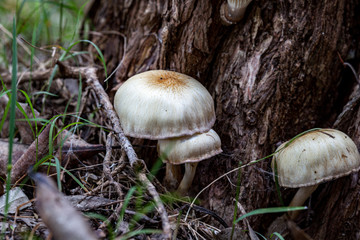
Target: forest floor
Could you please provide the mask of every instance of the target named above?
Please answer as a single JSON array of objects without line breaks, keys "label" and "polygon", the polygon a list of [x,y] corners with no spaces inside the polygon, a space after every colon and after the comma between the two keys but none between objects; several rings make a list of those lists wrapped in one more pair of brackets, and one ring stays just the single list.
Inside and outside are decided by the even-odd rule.
[{"label": "forest floor", "polygon": [[[0,21],[1,50],[0,59],[0,79],[2,86],[0,93],[0,176],[2,181],[0,185],[1,238],[8,239],[171,239],[203,239],[266,239],[263,235],[255,234],[246,218],[237,220],[240,224],[228,224],[217,214],[201,205],[201,194],[204,189],[192,196],[181,196],[165,188],[162,184],[166,167],[156,152],[156,142],[126,138],[120,126],[120,122],[113,108],[113,94],[118,86],[112,74],[117,70],[109,71],[100,49],[93,43],[88,40],[76,40],[78,30],[69,27],[82,25],[81,12],[83,7],[71,5],[73,1],[64,1],[59,5],[52,3],[59,9],[41,5],[37,8],[16,6],[19,25],[5,26],[5,21]],[[11,11],[0,6],[0,19],[6,19],[13,15]],[[49,16],[57,16],[60,22],[56,36],[52,36],[55,26]],[[234,208],[244,216],[248,214],[239,202],[234,202]],[[294,226],[288,228],[297,232],[302,239],[308,236]],[[71,16],[75,19],[72,24],[62,25],[64,19],[71,21]],[[284,239],[280,234],[275,232],[273,239]],[[284,219],[279,218],[279,224],[286,227]],[[15,2],[11,0],[6,0],[9,6]],[[73,12],[70,16],[65,15],[66,11]],[[66,48],[65,42],[71,42]],[[67,40],[64,36],[71,36]],[[226,174],[219,178],[226,178]],[[34,15],[39,16],[34,20]]]},{"label": "forest floor", "polygon": [[[115,239],[126,239],[134,237],[138,239],[162,239],[172,233],[175,239],[213,239],[216,233],[220,233],[219,226],[228,227],[222,219],[211,211],[196,205],[197,200],[179,196],[168,192],[154,176],[165,171],[160,157],[149,171],[145,163],[137,157],[136,151],[140,148],[156,147],[155,142],[152,146],[132,145],[122,132],[119,121],[113,109],[112,102],[103,86],[108,86],[102,81],[104,66],[97,66],[81,56],[77,51],[70,50],[63,55],[59,55],[59,49],[42,49],[44,58],[30,71],[27,63],[23,62],[21,56],[26,54],[29,46],[18,37],[19,47],[14,55],[19,61],[10,68],[0,68],[0,75],[3,86],[0,97],[2,117],[1,128],[0,155],[1,174],[4,186],[1,205],[3,218],[2,233],[9,239],[49,239],[53,235],[58,239],[69,239],[76,229],[88,229],[87,234],[96,238]],[[211,218],[218,223],[216,227],[209,224]],[[78,213],[72,209],[80,210],[83,214],[77,219]],[[7,168],[10,163],[13,168]],[[8,47],[11,49],[11,40]]]}]

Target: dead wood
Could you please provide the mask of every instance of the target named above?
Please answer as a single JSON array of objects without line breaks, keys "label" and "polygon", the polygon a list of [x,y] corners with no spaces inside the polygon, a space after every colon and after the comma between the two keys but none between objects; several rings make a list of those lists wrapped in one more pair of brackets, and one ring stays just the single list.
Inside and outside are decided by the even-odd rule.
[{"label": "dead wood", "polygon": [[[17,76],[19,83],[26,83],[31,80],[32,81],[41,81],[48,80],[51,75],[53,69],[47,69],[45,70],[38,70],[36,71],[19,73]],[[7,74],[3,74],[2,76],[4,83],[8,83],[7,84],[11,83],[11,74],[9,73]],[[58,77],[58,75],[55,75],[55,77]]]},{"label": "dead wood", "polygon": [[[55,68],[43,69],[39,69],[27,72],[24,72],[18,73],[17,78],[18,80],[18,84],[24,83],[28,83],[30,81],[45,81],[49,79],[53,73],[53,71],[55,71],[54,78],[65,77],[69,77],[77,79],[78,78],[80,73],[84,73],[85,68],[80,67],[76,69],[72,69],[71,71],[68,71],[69,68],[65,68],[58,70],[60,69],[53,67]],[[2,78],[4,82],[4,83],[8,84],[11,83],[11,74],[7,73],[3,74],[2,73]],[[58,66],[62,67],[61,62],[57,62]]]},{"label": "dead wood", "polygon": [[38,159],[40,159],[46,155],[49,151],[49,135],[51,127],[51,124],[48,124],[44,129],[29,147],[25,153],[20,157],[12,167],[11,176],[11,182],[14,183],[19,181],[27,172],[30,166],[34,165]]},{"label": "dead wood", "polygon": [[[107,180],[103,182],[98,182],[98,186],[93,189],[85,194],[87,196],[92,196],[97,193],[101,191],[104,188],[110,185],[111,183],[111,181]],[[119,173],[125,169],[127,163],[123,162],[118,166],[111,172],[111,176],[114,177],[115,175],[119,175]],[[122,173],[123,178],[129,180],[129,179],[131,180],[130,177],[123,174]],[[133,180],[130,182],[135,183],[135,180]]]}]

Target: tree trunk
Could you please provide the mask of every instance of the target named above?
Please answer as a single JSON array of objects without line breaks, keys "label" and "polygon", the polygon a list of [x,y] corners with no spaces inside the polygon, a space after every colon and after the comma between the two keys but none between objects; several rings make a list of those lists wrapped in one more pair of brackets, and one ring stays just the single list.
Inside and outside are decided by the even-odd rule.
[{"label": "tree trunk", "polygon": [[[358,69],[360,50],[359,42],[360,4],[357,0],[283,1],[253,1],[247,8],[244,19],[238,23],[228,26],[223,25],[220,18],[221,1],[197,0],[162,0],[130,1],[94,1],[88,12],[96,33],[90,37],[100,48],[106,59],[109,73],[121,62],[120,67],[109,85],[114,88],[108,93],[112,96],[119,84],[134,74],[153,69],[167,69],[190,75],[204,84],[214,97],[217,119],[214,129],[220,134],[224,154],[200,163],[198,167],[192,190],[195,194],[221,175],[243,164],[262,158],[272,153],[280,142],[285,141],[305,130],[316,127],[335,127],[345,132],[360,146],[360,129],[359,86],[349,68],[344,68],[339,56]],[[360,218],[358,209],[360,186],[353,175],[319,185],[308,204],[312,209],[302,212],[296,222],[302,228],[314,239],[358,239],[360,235],[359,224]],[[269,158],[241,169],[241,180],[238,200],[248,212],[254,209],[281,206],[275,188]],[[214,211],[231,224],[234,215],[237,179],[238,173],[232,173],[210,186],[200,197],[203,205]],[[279,214],[249,216],[250,225],[257,231],[265,233],[267,228]],[[289,203],[296,190],[281,189],[285,204]],[[350,107],[344,107],[349,102]]]}]

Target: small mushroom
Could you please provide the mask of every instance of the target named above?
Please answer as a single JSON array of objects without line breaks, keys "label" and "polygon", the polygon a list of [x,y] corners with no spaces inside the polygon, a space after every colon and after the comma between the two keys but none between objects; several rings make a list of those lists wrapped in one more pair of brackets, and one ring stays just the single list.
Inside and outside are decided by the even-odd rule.
[{"label": "small mushroom", "polygon": [[244,16],[247,7],[252,0],[228,0],[222,4],[220,10],[220,16],[222,21],[224,25],[228,25],[235,24],[241,20]]},{"label": "small mushroom", "polygon": [[114,100],[114,107],[119,117],[125,135],[138,138],[153,139],[153,140],[185,136],[189,136],[198,133],[209,131],[214,124],[215,120],[215,113],[213,100],[210,94],[204,86],[196,80],[186,75],[172,71],[160,70],[152,70],[135,75],[123,83],[116,93]]},{"label": "small mushroom", "polygon": [[[286,142],[279,146],[272,160],[271,166],[275,174],[275,167],[277,173],[279,186],[293,188],[300,188],[294,197],[289,206],[301,206],[316,189],[319,184],[328,181],[359,171],[360,167],[360,154],[355,144],[348,135],[338,130],[332,129],[321,129],[308,132],[290,142]],[[288,213],[291,220],[295,219],[300,211],[293,211]]]},{"label": "small mushroom", "polygon": [[[196,134],[192,136],[182,137],[169,139],[159,140],[158,143],[158,151],[160,155],[165,156],[164,161],[168,164],[177,167],[177,165],[185,163],[185,172],[183,177],[177,190],[178,194],[185,195],[188,191],[194,178],[198,162],[211,157],[218,154],[222,152],[221,145],[221,141],[219,137],[215,131],[211,129],[207,133]],[[165,179],[172,180],[172,172],[167,171]]]}]

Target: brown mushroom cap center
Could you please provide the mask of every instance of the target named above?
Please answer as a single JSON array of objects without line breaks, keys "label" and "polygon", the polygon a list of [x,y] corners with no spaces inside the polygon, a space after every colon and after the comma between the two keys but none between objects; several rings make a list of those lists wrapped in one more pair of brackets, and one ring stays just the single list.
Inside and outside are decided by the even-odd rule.
[{"label": "brown mushroom cap center", "polygon": [[164,90],[176,91],[177,92],[189,87],[188,83],[188,79],[187,79],[181,74],[177,74],[176,72],[164,71],[164,72],[160,74],[152,75],[150,79],[149,77],[148,84],[151,86],[163,89]]}]

